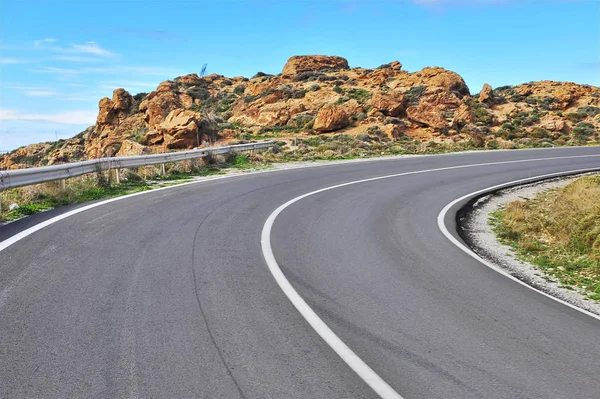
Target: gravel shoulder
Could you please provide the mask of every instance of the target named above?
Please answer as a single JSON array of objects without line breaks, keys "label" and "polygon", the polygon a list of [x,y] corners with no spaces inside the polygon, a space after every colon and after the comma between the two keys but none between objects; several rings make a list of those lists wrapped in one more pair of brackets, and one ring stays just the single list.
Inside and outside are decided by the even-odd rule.
[{"label": "gravel shoulder", "polygon": [[463,222],[463,231],[468,240],[471,247],[477,254],[488,261],[493,263],[513,276],[546,293],[587,311],[600,315],[600,303],[594,301],[587,298],[575,287],[571,289],[563,288],[562,284],[532,264],[519,260],[512,248],[499,242],[489,222],[490,214],[508,203],[516,200],[533,198],[539,193],[551,189],[563,187],[580,177],[588,174],[582,174],[573,177],[559,178],[506,189],[481,198],[473,205],[472,210],[468,216]]}]

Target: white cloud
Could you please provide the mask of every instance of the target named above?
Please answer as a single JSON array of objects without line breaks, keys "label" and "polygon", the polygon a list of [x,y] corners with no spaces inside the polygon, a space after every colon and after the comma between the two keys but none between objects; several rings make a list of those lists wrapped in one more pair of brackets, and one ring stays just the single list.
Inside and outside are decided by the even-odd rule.
[{"label": "white cloud", "polygon": [[43,38],[45,39],[35,40],[34,43],[34,47],[37,48],[38,48],[44,44],[57,42],[57,40],[53,38]]},{"label": "white cloud", "polygon": [[92,41],[90,41],[83,44],[72,44],[70,50],[76,53],[91,54],[103,57],[109,57],[114,55],[113,53],[107,50],[102,48],[96,43]]},{"label": "white cloud", "polygon": [[4,58],[0,59],[0,64],[16,64],[23,63],[23,61],[18,59],[12,58]]},{"label": "white cloud", "polygon": [[44,73],[60,75],[64,78],[71,78],[82,73],[82,71],[78,69],[61,68],[53,67],[42,67],[37,69],[33,69],[30,71],[37,73]]},{"label": "white cloud", "polygon": [[56,57],[51,57],[55,60],[61,61],[76,62],[81,62],[85,63],[94,62],[98,62],[105,61],[101,58],[99,58],[80,56],[54,56]]},{"label": "white cloud", "polygon": [[62,75],[98,74],[107,75],[115,75],[134,74],[140,76],[155,76],[170,77],[182,75],[181,71],[177,71],[172,69],[166,68],[139,66],[120,66],[101,67],[69,68],[47,67],[42,67],[32,70],[32,72],[43,73],[50,73]]},{"label": "white cloud", "polygon": [[[53,38],[46,38],[34,41],[34,48],[40,50],[47,50],[58,53],[77,54],[94,55],[100,57],[111,57],[115,55],[114,53],[101,47],[95,41],[89,41],[82,44],[73,43],[66,47],[53,45],[47,46],[46,44],[56,43],[58,41]],[[75,60],[74,58],[69,61]]]},{"label": "white cloud", "polygon": [[87,124],[91,125],[95,123],[97,113],[92,111],[73,111],[61,112],[53,114],[23,113],[15,110],[7,109],[0,109],[0,121],[36,121],[66,124]]},{"label": "white cloud", "polygon": [[51,96],[55,96],[57,93],[53,91],[47,90],[33,90],[29,91],[25,91],[26,96],[40,97]]}]

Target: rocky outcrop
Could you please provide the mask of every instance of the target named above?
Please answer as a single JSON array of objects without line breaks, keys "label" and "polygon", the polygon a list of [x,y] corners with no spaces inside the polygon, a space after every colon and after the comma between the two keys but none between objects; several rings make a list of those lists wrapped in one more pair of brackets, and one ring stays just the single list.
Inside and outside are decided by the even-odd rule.
[{"label": "rocky outcrop", "polygon": [[99,105],[99,111],[96,123],[100,129],[105,126],[118,124],[129,115],[134,100],[130,93],[121,88],[114,90],[112,100],[106,97],[100,100]]},{"label": "rocky outcrop", "polygon": [[479,95],[479,101],[483,103],[487,103],[493,100],[493,92],[492,88],[489,84],[485,83],[482,88]]},{"label": "rocky outcrop", "polygon": [[435,105],[428,103],[421,103],[407,108],[406,112],[409,119],[418,123],[426,127],[431,127],[435,128],[440,129],[449,125]]},{"label": "rocky outcrop", "polygon": [[389,116],[400,116],[404,110],[404,105],[405,99],[403,93],[394,92],[392,93],[377,93],[373,94],[370,100],[370,105],[384,115]]},{"label": "rocky outcrop", "polygon": [[170,81],[166,81],[161,83],[155,91],[146,96],[144,100],[140,103],[139,110],[144,113],[146,122],[151,129],[156,128],[163,122],[171,110],[181,107],[181,103],[179,98],[176,84]]},{"label": "rocky outcrop", "polygon": [[341,57],[335,56],[313,55],[307,55],[303,56],[294,56],[289,59],[285,65],[282,72],[282,76],[289,76],[308,71],[318,71],[325,70],[336,71],[342,69],[348,69],[348,63],[346,59]]},{"label": "rocky outcrop", "polygon": [[333,104],[325,104],[319,111],[313,125],[314,130],[321,133],[335,131],[347,127],[349,123],[348,115],[341,106]]},{"label": "rocky outcrop", "polygon": [[284,141],[314,134],[363,134],[370,131],[392,140],[412,138],[422,141],[448,142],[471,141],[480,146],[502,146],[509,148],[525,143],[548,145],[544,140],[557,140],[558,144],[592,143],[600,129],[600,88],[565,82],[541,81],[492,89],[487,83],[478,95],[471,97],[469,89],[460,75],[440,67],[429,67],[413,72],[404,71],[400,62],[396,61],[373,68],[349,68],[345,58],[325,56],[296,56],[289,59],[281,75],[274,76],[260,73],[251,78],[238,77],[230,78],[216,74],[200,77],[196,73],[161,82],[154,92],[133,95],[122,89],[114,90],[112,97],[100,99],[97,123],[72,139],[23,147],[0,159],[0,168],[16,168],[60,163],[93,158],[192,148],[205,143],[218,141],[222,144],[262,136]]},{"label": "rocky outcrop", "polygon": [[116,154],[116,156],[136,156],[153,153],[150,148],[141,144],[128,139],[122,141],[121,146],[119,150]]},{"label": "rocky outcrop", "polygon": [[561,131],[565,129],[566,124],[565,120],[561,117],[555,114],[548,114],[542,118],[539,124],[539,127],[551,131]]},{"label": "rocky outcrop", "polygon": [[201,118],[198,113],[180,108],[177,108],[169,113],[165,119],[160,125],[160,129],[163,134],[164,141],[168,148],[192,148],[200,145],[202,141],[199,131],[199,125]]}]

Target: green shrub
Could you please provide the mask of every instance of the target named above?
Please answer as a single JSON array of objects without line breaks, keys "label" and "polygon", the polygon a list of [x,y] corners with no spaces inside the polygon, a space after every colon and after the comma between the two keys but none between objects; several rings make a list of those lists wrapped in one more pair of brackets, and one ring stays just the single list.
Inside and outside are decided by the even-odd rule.
[{"label": "green shrub", "polygon": [[337,93],[340,94],[341,94],[345,91],[342,88],[336,85],[337,86],[334,86],[332,90]]},{"label": "green shrub", "polygon": [[369,91],[362,89],[351,89],[346,92],[346,93],[350,98],[355,99],[358,103],[362,104],[368,100],[371,96],[371,94]]},{"label": "green shrub", "polygon": [[289,126],[297,128],[304,128],[304,126],[308,123],[314,120],[314,116],[313,115],[303,114],[290,119],[287,124],[287,126]]},{"label": "green shrub", "polygon": [[191,86],[193,87],[188,88],[186,92],[189,95],[193,98],[196,99],[203,100],[201,101],[207,100],[210,96],[209,90],[203,87],[195,86]]},{"label": "green shrub", "polygon": [[306,71],[298,74],[294,76],[293,81],[297,82],[300,81],[315,81],[319,79],[319,77],[323,76],[324,74],[320,72],[310,71]]},{"label": "green shrub", "polygon": [[565,118],[570,121],[575,123],[580,121],[586,118],[587,116],[587,114],[578,112],[573,112],[575,113],[569,113],[565,114]]},{"label": "green shrub", "polygon": [[472,113],[475,119],[475,123],[478,124],[488,125],[492,123],[493,121],[493,116],[486,108],[482,107],[480,107],[472,109]]},{"label": "green shrub", "polygon": [[573,128],[573,131],[574,135],[587,137],[595,135],[597,133],[593,125],[588,123],[580,122]]},{"label": "green shrub", "polygon": [[234,93],[238,95],[242,95],[244,93],[246,86],[242,84],[238,85],[234,88]]},{"label": "green shrub", "polygon": [[411,105],[416,105],[424,94],[428,86],[422,85],[419,86],[414,86],[404,92],[404,95],[407,102]]},{"label": "green shrub", "polygon": [[545,129],[539,127],[535,127],[531,132],[531,136],[534,138],[539,139],[549,138],[550,136],[549,132]]},{"label": "green shrub", "polygon": [[592,106],[584,106],[579,108],[578,107],[577,113],[581,114],[585,114],[589,116],[594,116],[598,114],[600,114],[600,108]]}]

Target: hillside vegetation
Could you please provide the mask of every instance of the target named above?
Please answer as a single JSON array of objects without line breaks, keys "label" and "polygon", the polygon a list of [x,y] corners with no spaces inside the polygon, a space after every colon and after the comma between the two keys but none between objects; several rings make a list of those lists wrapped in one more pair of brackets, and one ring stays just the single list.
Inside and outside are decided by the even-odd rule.
[{"label": "hillside vegetation", "polygon": [[590,298],[600,301],[600,175],[580,178],[560,189],[546,191],[529,200],[511,202],[502,210],[494,214],[495,230],[501,240],[514,247],[520,257],[533,263],[568,287],[575,286],[587,292]]},{"label": "hillside vegetation", "polygon": [[154,92],[132,95],[123,89],[115,89],[112,98],[100,99],[97,123],[71,139],[26,146],[0,158],[0,169],[10,169],[70,162],[84,159],[174,151],[207,145],[236,143],[267,139],[277,140],[279,145],[256,160],[263,161],[330,159],[388,154],[451,151],[457,149],[543,147],[558,145],[598,144],[600,125],[600,88],[563,82],[542,81],[495,88],[485,85],[478,94],[473,95],[459,74],[437,67],[428,67],[416,72],[404,71],[400,62],[395,61],[373,69],[350,68],[345,58],[324,56],[297,56],[290,58],[279,75],[271,75],[259,72],[251,78],[239,77],[230,78],[214,74],[203,77],[191,74],[160,83]]}]

